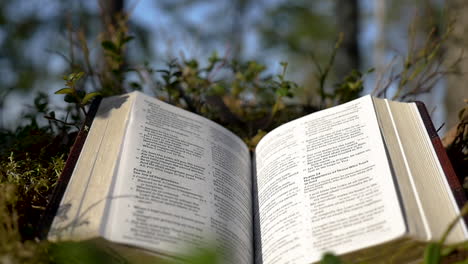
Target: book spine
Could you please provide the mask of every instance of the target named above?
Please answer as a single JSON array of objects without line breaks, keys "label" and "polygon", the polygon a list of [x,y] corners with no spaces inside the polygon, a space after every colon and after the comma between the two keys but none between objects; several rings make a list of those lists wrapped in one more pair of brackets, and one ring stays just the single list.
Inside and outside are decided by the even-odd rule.
[{"label": "book spine", "polygon": [[79,157],[89,131],[99,106],[102,99],[101,97],[96,97],[93,101],[90,107],[85,120],[80,130],[70,151],[63,170],[57,181],[57,184],[54,190],[51,198],[36,230],[37,237],[40,239],[46,239],[49,229],[56,214],[62,198],[64,194]]},{"label": "book spine", "polygon": [[[429,114],[423,102],[415,101],[416,104],[420,113],[422,119],[424,123],[428,134],[434,147],[436,153],[442,168],[444,172],[457,204],[460,209],[464,206],[467,200],[464,190],[460,183],[458,178],[452,166],[447,154],[437,133],[434,127]],[[465,223],[468,223],[466,216],[465,218]]]}]

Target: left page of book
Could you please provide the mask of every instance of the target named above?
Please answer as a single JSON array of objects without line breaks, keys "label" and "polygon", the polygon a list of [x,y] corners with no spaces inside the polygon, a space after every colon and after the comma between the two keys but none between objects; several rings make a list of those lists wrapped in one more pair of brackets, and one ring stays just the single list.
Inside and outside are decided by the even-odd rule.
[{"label": "left page of book", "polygon": [[102,100],[86,139],[59,207],[48,234],[48,240],[68,239],[81,240],[99,237],[101,224],[108,199],[113,175],[118,161],[119,153],[123,139],[130,111],[134,98],[134,94],[110,97]]},{"label": "left page of book", "polygon": [[235,135],[221,126],[207,119],[142,94],[138,94],[132,112],[121,153],[120,164],[117,170],[106,224],[103,228],[106,238],[112,241],[145,248],[163,254],[179,256],[197,248],[216,247],[228,263],[253,263],[251,177],[250,156],[247,146]]}]

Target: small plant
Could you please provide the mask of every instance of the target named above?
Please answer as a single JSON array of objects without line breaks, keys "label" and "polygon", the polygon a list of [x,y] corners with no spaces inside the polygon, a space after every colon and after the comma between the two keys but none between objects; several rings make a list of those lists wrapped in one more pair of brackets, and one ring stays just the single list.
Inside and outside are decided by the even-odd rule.
[{"label": "small plant", "polygon": [[99,92],[95,92],[87,93],[82,90],[78,90],[76,87],[76,83],[84,76],[85,72],[79,72],[77,73],[73,73],[67,76],[62,77],[64,78],[66,87],[59,90],[54,93],[57,94],[65,94],[64,100],[69,103],[75,103],[80,109],[84,115],[88,114],[85,108],[85,105],[89,104],[92,99],[100,94]]},{"label": "small plant", "polygon": [[411,25],[408,35],[409,39],[408,50],[406,56],[396,57],[387,66],[384,73],[377,77],[377,82],[372,93],[377,96],[389,98],[402,101],[414,100],[415,97],[419,95],[429,93],[436,84],[445,76],[456,73],[456,66],[460,63],[461,57],[450,63],[444,60],[443,45],[452,34],[454,27],[454,22],[450,22],[442,33],[437,34],[438,29],[434,26],[421,45],[417,45],[415,40],[416,36],[414,25]]},{"label": "small plant", "polygon": [[44,156],[33,159],[27,153],[20,160],[16,160],[12,152],[7,160],[0,161],[0,185],[9,190],[17,196],[14,200],[9,199],[6,202],[10,203],[10,206],[14,205],[14,211],[17,216],[19,229],[24,238],[33,238],[37,222],[44,211],[49,197],[53,190],[57,180],[64,166],[65,162],[62,155],[49,159]]},{"label": "small plant", "polygon": [[465,99],[466,106],[460,110],[459,115],[459,123],[448,132],[446,137],[442,140],[445,146],[449,157],[458,177],[460,182],[462,183],[465,190],[465,194],[468,195],[468,99]]},{"label": "small plant", "polygon": [[20,160],[16,160],[12,153],[7,160],[0,162],[0,205],[0,254],[2,263],[49,263],[49,258],[47,254],[48,250],[48,243],[34,240],[36,227],[47,203],[48,197],[52,192],[58,177],[63,169],[64,163],[63,156],[52,158],[50,162],[45,162],[46,166],[37,160],[32,160],[26,153],[26,158]]},{"label": "small plant", "polygon": [[[198,61],[192,60],[179,63],[175,60],[168,63],[167,69],[158,70],[159,78],[155,91],[159,98],[172,104],[207,117],[227,127],[249,142],[254,137],[260,134],[265,130],[270,130],[281,123],[274,119],[285,106],[283,99],[292,97],[294,91],[299,85],[285,78],[287,63],[281,63],[283,69],[281,73],[273,76],[268,76],[264,74],[266,67],[258,62],[250,61],[243,63],[219,58],[215,52],[209,59],[207,67],[200,67]],[[223,79],[213,80],[219,72],[224,74]]]}]

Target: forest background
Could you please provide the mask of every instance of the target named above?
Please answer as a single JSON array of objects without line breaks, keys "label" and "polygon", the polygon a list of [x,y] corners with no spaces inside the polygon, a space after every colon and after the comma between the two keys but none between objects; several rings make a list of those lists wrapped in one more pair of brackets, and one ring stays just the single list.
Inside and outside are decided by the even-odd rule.
[{"label": "forest background", "polygon": [[0,261],[6,259],[19,262],[37,260],[54,251],[52,246],[35,242],[34,228],[43,212],[77,131],[87,111],[87,105],[95,95],[107,96],[135,90],[140,90],[219,122],[237,133],[253,148],[263,134],[280,124],[305,114],[351,100],[367,93],[398,100],[421,100],[425,102],[441,135],[451,132],[445,143],[462,183],[467,173],[468,113],[464,99],[468,99],[468,90],[465,86],[468,66],[463,50],[468,46],[468,19],[461,15],[468,7],[462,0],[374,1],[369,0],[299,1],[206,0],[152,1],[105,0],[75,1],[44,0],[38,1],[0,1],[0,189],[0,233]]}]

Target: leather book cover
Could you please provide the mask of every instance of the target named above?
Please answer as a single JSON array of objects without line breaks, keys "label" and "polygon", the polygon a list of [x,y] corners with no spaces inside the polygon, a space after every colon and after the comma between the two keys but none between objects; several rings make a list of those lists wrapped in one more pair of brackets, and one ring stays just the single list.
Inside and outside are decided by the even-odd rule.
[{"label": "leather book cover", "polygon": [[[455,199],[460,209],[464,206],[467,200],[464,190],[458,179],[458,178],[452,166],[445,149],[434,127],[429,114],[424,104],[419,101],[415,101],[429,136],[431,140],[440,163],[445,174],[448,182],[453,193]],[[467,217],[465,217],[465,223],[467,223]]]},{"label": "leather book cover", "polygon": [[67,186],[79,157],[89,131],[99,106],[102,99],[101,97],[96,97],[93,101],[88,111],[85,121],[80,130],[70,151],[63,170],[57,182],[57,184],[54,190],[51,198],[42,217],[37,230],[37,237],[44,240],[47,236],[49,229],[56,214],[62,198],[65,192]]}]

